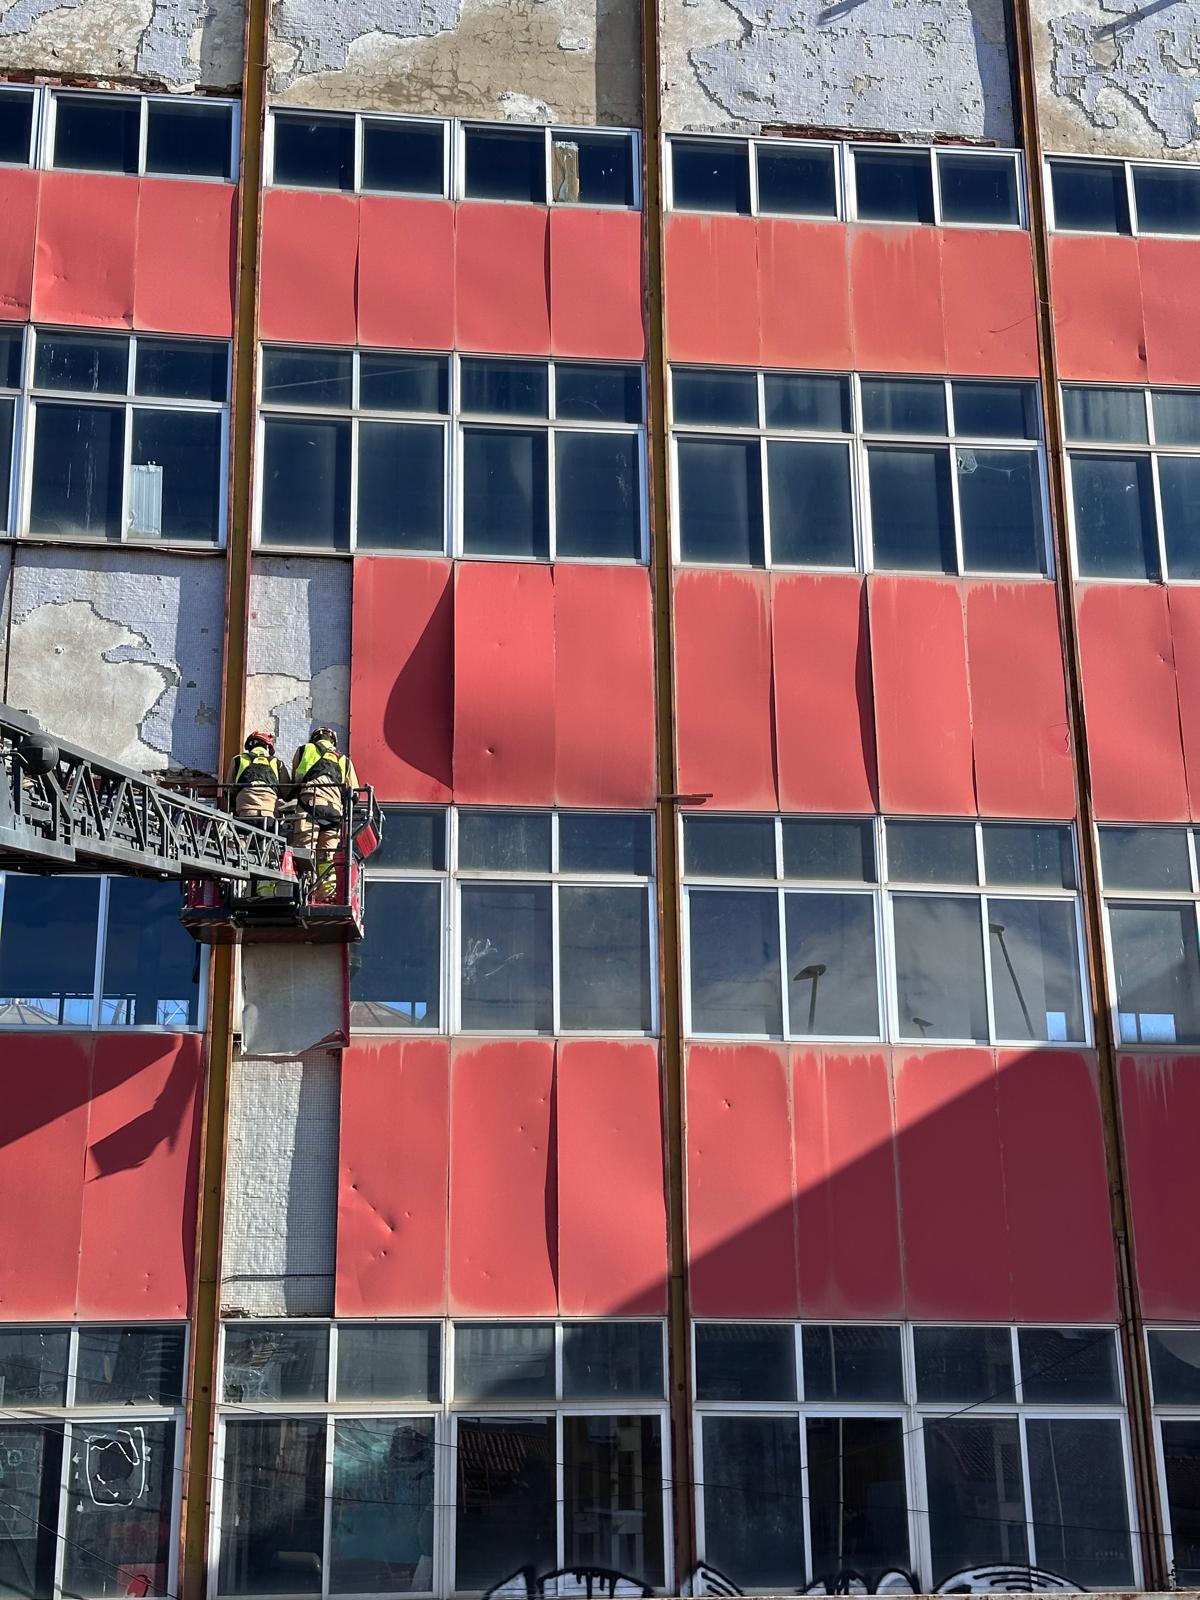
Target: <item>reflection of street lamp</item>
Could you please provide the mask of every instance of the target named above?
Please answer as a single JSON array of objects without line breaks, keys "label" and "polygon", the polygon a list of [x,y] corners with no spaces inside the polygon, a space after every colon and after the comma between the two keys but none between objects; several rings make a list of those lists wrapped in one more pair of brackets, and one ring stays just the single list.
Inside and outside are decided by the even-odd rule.
[{"label": "reflection of street lamp", "polygon": [[823,963],[813,963],[806,966],[794,975],[794,981],[811,980],[812,986],[810,996],[808,1022],[808,1033],[813,1032],[815,1027],[815,1016],[817,996],[817,988],[820,978],[827,972],[827,965]]},{"label": "reflection of street lamp", "polygon": [[1035,1037],[1030,1013],[1023,994],[1022,988],[1006,945],[1004,925],[991,921],[989,925],[989,931],[996,936],[1018,999],[1029,1037]]},{"label": "reflection of street lamp", "polygon": [[920,1029],[922,1038],[927,1036],[928,1029],[934,1025],[931,1020],[918,1017],[914,1014],[911,1018],[912,1022]]}]

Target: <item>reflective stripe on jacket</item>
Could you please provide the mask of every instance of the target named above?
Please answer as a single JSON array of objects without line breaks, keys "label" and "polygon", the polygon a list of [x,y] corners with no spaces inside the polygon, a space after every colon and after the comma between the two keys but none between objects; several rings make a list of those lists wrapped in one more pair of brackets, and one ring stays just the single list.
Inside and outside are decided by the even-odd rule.
[{"label": "reflective stripe on jacket", "polygon": [[339,754],[334,744],[327,740],[306,743],[298,754],[294,769],[294,780],[298,787],[313,784],[331,784],[350,789],[358,787],[357,775],[348,756]]},{"label": "reflective stripe on jacket", "polygon": [[232,781],[237,788],[267,788],[278,791],[282,777],[280,763],[277,758],[267,755],[265,751],[257,750],[237,756]]}]

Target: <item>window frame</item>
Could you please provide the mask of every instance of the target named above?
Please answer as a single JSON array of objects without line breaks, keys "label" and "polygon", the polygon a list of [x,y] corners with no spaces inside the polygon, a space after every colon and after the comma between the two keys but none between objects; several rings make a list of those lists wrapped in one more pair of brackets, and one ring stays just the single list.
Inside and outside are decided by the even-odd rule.
[{"label": "window frame", "polygon": [[[1196,839],[1200,828],[1188,823],[1105,822],[1093,822],[1093,835],[1100,892],[1100,904],[1103,932],[1103,956],[1107,1006],[1112,1034],[1119,1050],[1145,1050],[1159,1055],[1174,1050],[1193,1053],[1198,1046],[1158,1040],[1125,1039],[1122,1031],[1120,998],[1118,993],[1116,953],[1111,924],[1111,911],[1114,905],[1153,910],[1190,905],[1200,946],[1200,842]],[[1106,885],[1100,840],[1105,829],[1129,828],[1142,832],[1185,834],[1192,887],[1186,889],[1155,888],[1125,889]]]},{"label": "window frame", "polygon": [[[186,99],[172,98],[166,93],[152,94],[133,91],[90,88],[68,88],[46,85],[37,91],[41,97],[40,109],[35,112],[35,153],[31,164],[50,170],[78,173],[88,176],[147,177],[190,183],[221,183],[231,186],[237,183],[240,175],[241,107],[239,99],[194,94]],[[119,97],[127,102],[136,99],[139,103],[138,169],[132,173],[115,173],[100,169],[80,168],[56,165],[56,113],[59,99],[114,100]],[[181,105],[216,104],[230,109],[230,146],[226,170],[222,178],[200,174],[159,173],[147,170],[148,108],[151,101]]]},{"label": "window frame", "polygon": [[[1196,172],[1194,165],[1176,161],[1158,161],[1104,154],[1067,152],[1046,152],[1043,159],[1044,184],[1047,225],[1050,230],[1071,235],[1102,237],[1200,238],[1200,225],[1192,232],[1171,232],[1143,228],[1140,223],[1136,192],[1135,173],[1140,170],[1179,172]],[[1130,229],[1127,233],[1122,230],[1101,230],[1060,227],[1055,211],[1053,168],[1054,163],[1080,165],[1088,164],[1123,168]]]}]

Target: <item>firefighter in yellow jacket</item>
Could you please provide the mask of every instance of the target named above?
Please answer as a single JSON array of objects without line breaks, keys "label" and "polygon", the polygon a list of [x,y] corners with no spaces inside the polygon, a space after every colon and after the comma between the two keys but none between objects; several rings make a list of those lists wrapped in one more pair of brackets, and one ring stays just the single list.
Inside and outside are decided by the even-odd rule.
[{"label": "firefighter in yellow jacket", "polygon": [[336,730],[322,726],[313,729],[309,739],[296,753],[292,769],[296,811],[292,837],[293,844],[311,849],[317,869],[316,899],[329,901],[336,897],[336,872],[334,860],[340,840],[345,807],[359,783],[351,758],[338,752]]},{"label": "firefighter in yellow jacket", "polygon": [[291,779],[286,764],[276,757],[274,737],[269,733],[255,730],[246,737],[243,751],[233,758],[226,780],[231,799],[231,809],[238,818],[256,823],[261,828],[277,819],[280,803],[290,787]]}]

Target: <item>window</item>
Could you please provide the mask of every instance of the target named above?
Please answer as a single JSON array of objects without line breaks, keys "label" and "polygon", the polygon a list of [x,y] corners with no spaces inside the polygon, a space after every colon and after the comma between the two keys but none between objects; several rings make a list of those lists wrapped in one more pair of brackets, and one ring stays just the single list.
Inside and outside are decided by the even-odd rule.
[{"label": "window", "polygon": [[934,1040],[1025,1043],[1086,1042],[1087,1028],[1076,873],[1070,827],[1062,825],[846,819],[695,817],[683,821],[687,951],[687,1031],[693,1035],[783,1038]]},{"label": "window", "polygon": [[1194,1328],[1150,1328],[1147,1339],[1158,1440],[1160,1481],[1167,1514],[1168,1549],[1172,1580],[1177,1588],[1192,1588],[1200,1585],[1200,1495],[1196,1492],[1200,1474],[1200,1331]]},{"label": "window", "polygon": [[[1045,1567],[1087,1588],[1135,1582],[1128,1459],[1113,1330],[699,1323],[694,1324],[697,1492],[702,1559],[743,1588],[781,1592],[854,1575],[872,1592],[885,1572],[916,1570],[928,1589],[966,1569],[997,1563]],[[1052,1373],[1070,1374],[1076,1365],[1112,1374],[1105,1387],[1089,1379],[1086,1410],[1070,1382],[1044,1404],[1032,1398]],[[1054,1342],[1054,1365],[1047,1364],[1041,1338]]]},{"label": "window", "polygon": [[175,1031],[200,1027],[201,972],[195,944],[179,922],[179,888],[177,883],[128,878],[48,877],[8,874],[0,882],[0,1027],[155,1028]]},{"label": "window", "polygon": [[37,90],[5,85],[0,90],[0,164],[26,166],[33,161],[35,148],[36,112],[39,102]]},{"label": "window", "polygon": [[1124,234],[1200,236],[1200,172],[1183,164],[1059,158],[1049,158],[1048,167],[1055,226],[1058,230]]},{"label": "window", "polygon": [[167,1595],[175,1591],[175,1546],[182,1453],[185,1332],[182,1326],[109,1327],[93,1325],[49,1327],[6,1326],[0,1332],[0,1394],[7,1408],[0,1429],[4,1508],[0,1520],[0,1581],[7,1591],[45,1600],[71,1594],[97,1600],[119,1600],[133,1583],[147,1595]]},{"label": "window", "polygon": [[[368,935],[353,957],[351,1021],[359,1029],[446,1031],[448,1015],[453,1031],[555,1033],[655,1033],[653,984],[653,863],[651,818],[636,814],[459,810],[456,814],[385,807],[384,845],[371,862],[366,888]],[[447,976],[446,948],[454,952]]]},{"label": "window", "polygon": [[679,560],[734,565],[1040,575],[1049,570],[1036,386],[1023,383],[674,367],[671,380]]},{"label": "window", "polygon": [[140,174],[220,180],[231,180],[237,167],[235,102],[192,98],[58,90],[51,92],[51,165],[58,168],[132,175]]},{"label": "window", "polygon": [[1185,828],[1100,826],[1099,841],[1111,975],[1120,1041],[1125,1044],[1184,1045],[1200,1044],[1200,950],[1196,918],[1200,895],[1193,830]]}]

